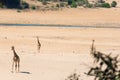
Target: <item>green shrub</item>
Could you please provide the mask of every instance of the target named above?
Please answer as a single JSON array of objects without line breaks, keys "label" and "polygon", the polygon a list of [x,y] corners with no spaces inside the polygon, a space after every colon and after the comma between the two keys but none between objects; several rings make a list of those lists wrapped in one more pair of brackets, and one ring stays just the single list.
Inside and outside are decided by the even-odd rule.
[{"label": "green shrub", "polygon": [[3,4],[1,2],[0,4],[0,8],[3,8]]},{"label": "green shrub", "polygon": [[114,1],[111,3],[111,7],[116,7],[117,6],[117,2],[115,1]]},{"label": "green shrub", "polygon": [[36,8],[35,4],[34,6],[33,4],[31,7],[32,10],[35,10]]},{"label": "green shrub", "polygon": [[73,0],[72,1],[71,7],[73,8],[77,8],[77,5],[75,1]]},{"label": "green shrub", "polygon": [[110,4],[108,3],[103,3],[102,2],[101,7],[107,8],[110,8]]},{"label": "green shrub", "polygon": [[6,8],[6,5],[2,3],[0,3],[0,8]]},{"label": "green shrub", "polygon": [[56,6],[52,5],[51,4],[51,8],[54,8]]},{"label": "green shrub", "polygon": [[113,80],[120,80],[120,77],[116,76],[118,77]]},{"label": "green shrub", "polygon": [[92,4],[86,4],[85,7],[88,8],[93,8],[95,6]]},{"label": "green shrub", "polygon": [[23,9],[29,8],[29,4],[27,2],[23,1],[21,7]]},{"label": "green shrub", "polygon": [[72,4],[72,0],[68,0],[68,5],[71,5]]},{"label": "green shrub", "polygon": [[58,4],[56,4],[56,7],[59,8],[61,6]]},{"label": "green shrub", "polygon": [[93,6],[98,7],[110,8],[111,7],[109,3],[97,3]]}]

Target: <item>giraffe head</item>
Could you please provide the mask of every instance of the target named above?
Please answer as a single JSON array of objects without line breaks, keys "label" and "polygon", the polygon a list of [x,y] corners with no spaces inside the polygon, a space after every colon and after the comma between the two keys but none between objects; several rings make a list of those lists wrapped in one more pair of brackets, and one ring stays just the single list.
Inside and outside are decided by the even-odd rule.
[{"label": "giraffe head", "polygon": [[14,46],[13,47],[12,45],[11,50],[14,50]]}]

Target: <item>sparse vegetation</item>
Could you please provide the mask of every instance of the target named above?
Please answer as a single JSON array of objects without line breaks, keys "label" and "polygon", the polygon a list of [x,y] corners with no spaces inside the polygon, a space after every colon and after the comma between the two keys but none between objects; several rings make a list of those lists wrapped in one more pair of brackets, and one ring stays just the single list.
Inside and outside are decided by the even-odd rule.
[{"label": "sparse vegetation", "polygon": [[75,0],[72,0],[71,8],[77,8],[77,4],[76,4]]},{"label": "sparse vegetation", "polygon": [[98,7],[109,8],[111,7],[109,3],[97,3],[93,5],[96,7]]},{"label": "sparse vegetation", "polygon": [[56,7],[59,8],[61,6],[58,4],[56,4]]},{"label": "sparse vegetation", "polygon": [[35,4],[34,6],[33,4],[31,7],[32,10],[35,10],[36,8]]},{"label": "sparse vegetation", "polygon": [[101,7],[107,8],[110,8],[111,7],[109,3],[103,3],[102,2]]},{"label": "sparse vegetation", "polygon": [[78,5],[80,6],[84,6],[84,5],[89,3],[88,0],[78,0]]},{"label": "sparse vegetation", "polygon": [[94,4],[87,4],[83,7],[89,8],[93,8],[94,6]]},{"label": "sparse vegetation", "polygon": [[60,2],[60,7],[65,7],[65,3],[64,2]]},{"label": "sparse vegetation", "polygon": [[[96,2],[90,3],[89,0],[59,0],[61,1],[55,0],[36,0],[41,3],[43,4],[39,6],[39,5],[32,4],[28,2],[24,1],[23,0],[21,5],[20,1],[22,0],[16,0],[18,1],[14,0],[15,1],[15,5],[10,5],[11,3],[8,4],[7,2],[7,4],[4,2],[3,2],[1,3],[0,1],[0,8],[3,8],[5,6],[8,8],[9,7],[17,7],[18,9],[19,5],[21,9],[31,8],[31,9],[35,10],[36,8],[39,9],[35,6],[43,7],[48,6],[50,7],[54,5],[54,7],[58,8],[61,7],[65,7],[78,8],[76,7],[81,6],[87,8],[104,7],[103,8],[117,7],[115,6],[117,6],[117,2],[115,1],[114,1],[110,4],[106,2],[104,1],[106,0],[97,0]],[[3,5],[3,3],[5,4],[6,5]],[[3,1],[5,0],[1,0]],[[29,7],[30,6],[32,7]]]},{"label": "sparse vegetation", "polygon": [[98,0],[98,3],[105,3],[105,1],[103,0]]},{"label": "sparse vegetation", "polygon": [[29,4],[27,2],[23,1],[21,5],[21,8],[24,9],[25,9],[29,8]]},{"label": "sparse vegetation", "polygon": [[42,3],[43,5],[47,5],[47,1],[45,0],[43,0]]},{"label": "sparse vegetation", "polygon": [[67,2],[69,6],[70,5],[72,4],[72,0],[68,0]]},{"label": "sparse vegetation", "polygon": [[21,3],[20,5],[21,1],[22,0],[3,0],[6,7],[9,8],[20,8],[20,7]]},{"label": "sparse vegetation", "polygon": [[115,1],[114,1],[111,3],[111,7],[116,7],[117,6],[117,2]]},{"label": "sparse vegetation", "polygon": [[111,54],[109,54],[107,55],[99,51],[96,51],[96,49],[94,45],[93,44],[95,43],[93,43],[91,49],[91,54],[95,60],[94,63],[99,64],[95,67],[93,67],[88,71],[87,75],[94,76],[95,77],[94,80],[120,80],[120,69],[118,67],[119,62],[118,58],[118,54],[116,57],[111,57]]},{"label": "sparse vegetation", "polygon": [[3,4],[1,2],[0,4],[0,8],[3,8]]},{"label": "sparse vegetation", "polygon": [[[114,57],[111,56],[111,53],[109,54],[108,55],[96,50],[96,47],[94,45],[94,40],[93,40],[90,53],[94,59],[94,63],[96,66],[95,67],[91,67],[90,69],[86,74],[90,76],[94,76],[94,80],[120,80],[120,73],[119,64],[120,62],[118,58],[119,56],[118,55]],[[64,80],[79,80],[80,75],[76,73],[72,74],[71,75],[67,77],[68,78]]]},{"label": "sparse vegetation", "polygon": [[68,0],[68,5],[71,5],[72,4],[72,0]]},{"label": "sparse vegetation", "polygon": [[80,75],[76,73],[75,73],[71,74],[71,75],[67,77],[68,78],[64,80],[79,80]]}]

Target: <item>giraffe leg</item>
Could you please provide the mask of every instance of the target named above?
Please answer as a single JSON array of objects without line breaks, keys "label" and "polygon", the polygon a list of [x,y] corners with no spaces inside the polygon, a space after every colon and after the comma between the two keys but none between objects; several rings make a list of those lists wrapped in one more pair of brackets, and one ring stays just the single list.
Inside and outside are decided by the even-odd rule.
[{"label": "giraffe leg", "polygon": [[20,62],[18,62],[18,72],[21,70],[19,69],[20,67]]},{"label": "giraffe leg", "polygon": [[17,62],[15,62],[15,70],[17,73]]},{"label": "giraffe leg", "polygon": [[38,53],[39,51],[39,44],[37,47]]},{"label": "giraffe leg", "polygon": [[41,46],[39,44],[38,46],[38,51],[40,54],[40,50]]},{"label": "giraffe leg", "polygon": [[14,62],[13,60],[12,69],[12,74],[13,72],[14,66]]}]

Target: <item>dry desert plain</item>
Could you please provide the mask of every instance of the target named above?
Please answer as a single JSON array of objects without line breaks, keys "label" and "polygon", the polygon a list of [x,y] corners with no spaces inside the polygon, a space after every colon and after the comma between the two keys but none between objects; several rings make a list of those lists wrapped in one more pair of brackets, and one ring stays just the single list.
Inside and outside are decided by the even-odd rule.
[{"label": "dry desert plain", "polygon": [[[0,70],[0,79],[7,80],[57,80],[64,80],[71,74],[75,72],[76,72],[81,75],[80,76],[80,80],[92,80],[93,78],[86,75],[84,73],[88,71],[91,65],[92,67],[93,63],[93,60],[89,53],[90,51],[91,42],[93,39],[96,40],[95,44],[98,50],[105,53],[110,53],[111,51],[114,55],[119,54],[120,50],[120,45],[119,47],[120,41],[120,37],[119,32],[120,34],[120,29],[112,28],[78,28],[48,27],[21,27],[14,27],[6,26],[4,27],[0,27],[0,65],[1,63]],[[20,72],[18,73],[11,73],[12,67],[12,63],[13,53],[11,50],[11,46],[14,45],[17,53],[20,57]],[[36,36],[39,36],[40,41],[42,45],[40,53],[37,52],[37,45]]]},{"label": "dry desert plain", "polygon": [[[79,74],[80,74],[80,80],[93,80],[93,77],[88,76],[83,73],[87,72],[89,70],[90,66],[93,66],[93,60],[89,53],[90,53],[90,48],[93,38],[95,41],[95,45],[97,49],[98,50],[104,53],[111,53],[114,55],[119,54],[120,50],[120,18],[119,14],[120,12],[119,8],[104,9],[100,8],[96,9],[87,9],[82,8],[78,9],[65,9],[61,11],[49,11],[45,12],[37,11],[23,11],[20,13],[17,12],[17,10],[0,10],[1,15],[0,16],[0,23],[2,24],[6,24],[10,23],[15,24],[48,24],[48,26],[9,26],[1,25],[0,28],[0,80],[64,80],[71,74],[75,72]],[[11,73],[12,67],[12,63],[13,53],[11,50],[11,46],[15,45],[15,49],[17,53],[20,57],[20,72],[18,73]],[[49,24],[58,25],[64,25],[91,26],[95,26],[93,27],[56,27],[58,26],[54,27],[49,26]],[[42,46],[41,47],[40,53],[37,52],[37,43],[36,36],[39,36],[40,41]]]},{"label": "dry desert plain", "polygon": [[9,23],[10,24],[46,24],[51,25],[49,24],[56,25],[65,25],[82,26],[91,26],[104,27],[102,26],[107,27],[119,27],[120,23],[120,15],[119,17],[120,12],[120,8],[118,7],[116,8],[107,8],[109,9],[103,8],[94,8],[92,9],[88,8],[84,8],[70,9],[66,8],[61,10],[55,11],[40,11],[26,10],[19,12],[16,11],[18,10],[7,10],[9,9],[5,10],[0,10],[1,15],[0,16],[0,23],[3,24]]}]

